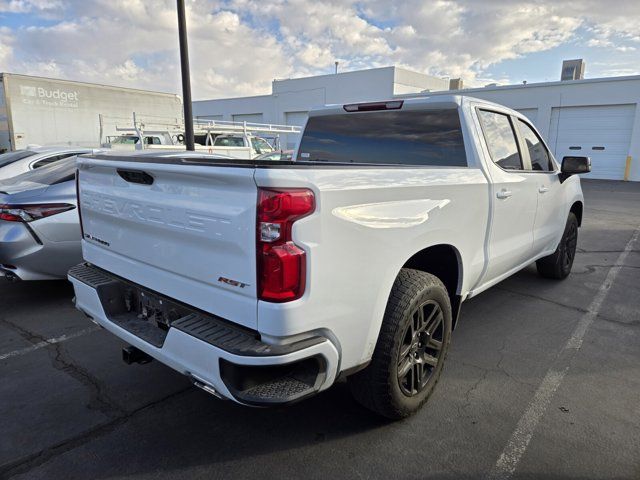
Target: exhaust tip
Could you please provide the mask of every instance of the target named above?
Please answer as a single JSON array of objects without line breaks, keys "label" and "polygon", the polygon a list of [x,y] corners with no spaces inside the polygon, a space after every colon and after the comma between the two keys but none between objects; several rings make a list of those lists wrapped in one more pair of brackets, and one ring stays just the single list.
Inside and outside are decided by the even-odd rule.
[{"label": "exhaust tip", "polygon": [[192,374],[188,374],[194,386],[219,399],[224,400],[224,398],[221,394],[217,392],[213,386],[207,383]]}]

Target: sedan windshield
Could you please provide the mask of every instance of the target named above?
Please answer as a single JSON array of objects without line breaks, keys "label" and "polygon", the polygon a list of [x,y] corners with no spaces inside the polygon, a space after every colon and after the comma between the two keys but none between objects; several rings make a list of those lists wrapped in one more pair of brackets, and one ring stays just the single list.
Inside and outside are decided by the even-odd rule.
[{"label": "sedan windshield", "polygon": [[0,168],[15,162],[22,159],[36,154],[36,152],[29,150],[16,150],[18,151],[8,152],[0,155]]}]

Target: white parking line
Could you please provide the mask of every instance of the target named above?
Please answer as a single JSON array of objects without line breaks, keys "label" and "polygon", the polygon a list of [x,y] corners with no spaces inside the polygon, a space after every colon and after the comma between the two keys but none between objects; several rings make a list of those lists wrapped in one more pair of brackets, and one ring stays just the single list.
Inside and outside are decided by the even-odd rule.
[{"label": "white parking line", "polygon": [[640,225],[635,231],[616,261],[609,271],[604,281],[599,288],[597,293],[587,309],[587,313],[581,318],[567,342],[538,388],[531,402],[518,422],[513,433],[489,475],[493,479],[507,479],[511,477],[525,452],[538,424],[569,368],[572,358],[580,348],[586,333],[597,316],[602,305],[610,289],[640,234]]},{"label": "white parking line", "polygon": [[51,345],[60,343],[82,336],[100,329],[98,328],[100,327],[94,326],[74,333],[53,338],[42,341],[25,348],[2,354],[0,354],[0,361],[11,357],[20,356],[45,347]]}]

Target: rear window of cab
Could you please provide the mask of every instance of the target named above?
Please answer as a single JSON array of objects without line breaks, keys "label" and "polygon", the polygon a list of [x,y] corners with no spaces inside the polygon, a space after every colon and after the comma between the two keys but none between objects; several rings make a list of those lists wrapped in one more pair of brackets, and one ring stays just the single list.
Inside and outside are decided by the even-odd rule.
[{"label": "rear window of cab", "polygon": [[297,160],[304,162],[327,162],[334,163],[432,166],[467,166],[467,162],[458,110],[453,108],[446,109],[377,111],[315,116],[309,118],[299,147]]}]

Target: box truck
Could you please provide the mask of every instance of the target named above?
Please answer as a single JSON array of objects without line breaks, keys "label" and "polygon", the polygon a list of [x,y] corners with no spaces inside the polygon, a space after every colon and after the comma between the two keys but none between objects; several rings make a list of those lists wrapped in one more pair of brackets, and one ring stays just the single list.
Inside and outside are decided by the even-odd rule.
[{"label": "box truck", "polygon": [[99,116],[103,115],[113,119],[120,119],[124,122],[129,122],[134,111],[149,117],[174,118],[176,123],[181,123],[183,118],[181,98],[177,94],[155,92],[96,84],[7,73],[0,73],[0,152],[24,148],[30,145],[47,145],[56,144],[98,147],[101,141],[101,135],[116,135],[115,131],[101,131]]}]

